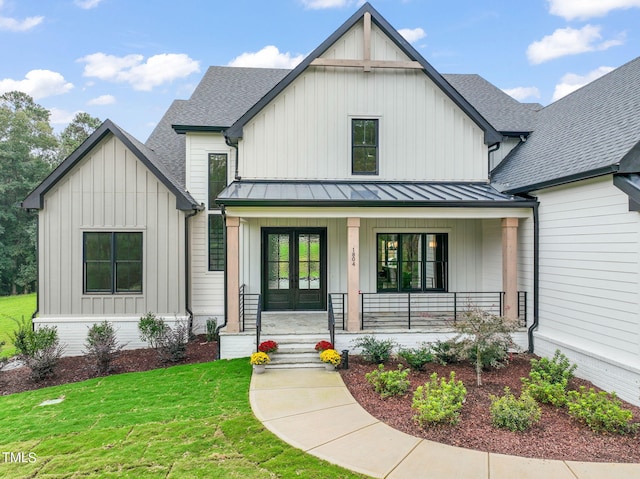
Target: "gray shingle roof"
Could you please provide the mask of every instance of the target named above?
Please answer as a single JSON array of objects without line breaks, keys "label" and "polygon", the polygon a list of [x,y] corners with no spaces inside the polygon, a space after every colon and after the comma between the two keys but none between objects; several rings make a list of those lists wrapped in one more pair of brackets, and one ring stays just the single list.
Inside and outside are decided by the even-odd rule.
[{"label": "gray shingle roof", "polygon": [[527,104],[519,102],[477,74],[443,74],[444,78],[464,97],[468,100],[480,114],[497,130],[501,132],[532,132],[536,110],[543,107],[538,104]]},{"label": "gray shingle roof", "polygon": [[640,61],[639,57],[539,111],[536,116],[535,131],[494,170],[492,180],[501,190],[512,192],[524,192],[616,171],[620,161],[640,140]]},{"label": "gray shingle roof", "polygon": [[171,125],[180,117],[183,106],[188,102],[185,100],[175,100],[169,108],[146,141],[146,146],[154,151],[158,159],[170,173],[178,183],[184,186],[185,181],[186,143],[184,135],[180,135],[175,132]]}]

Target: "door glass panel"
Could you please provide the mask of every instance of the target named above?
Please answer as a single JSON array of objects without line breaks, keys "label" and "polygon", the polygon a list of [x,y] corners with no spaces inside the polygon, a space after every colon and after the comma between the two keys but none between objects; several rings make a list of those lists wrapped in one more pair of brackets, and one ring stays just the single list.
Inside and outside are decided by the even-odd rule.
[{"label": "door glass panel", "polygon": [[285,289],[289,289],[290,268],[289,259],[289,234],[268,234],[268,256],[267,260],[268,280],[268,288],[274,290]]},{"label": "door glass panel", "polygon": [[421,270],[422,260],[422,248],[421,244],[422,234],[401,234],[402,260],[402,290],[414,290],[422,288]]},{"label": "door glass panel", "polygon": [[315,290],[320,289],[320,234],[300,234],[298,237],[298,275],[299,277],[298,286],[300,290]]}]

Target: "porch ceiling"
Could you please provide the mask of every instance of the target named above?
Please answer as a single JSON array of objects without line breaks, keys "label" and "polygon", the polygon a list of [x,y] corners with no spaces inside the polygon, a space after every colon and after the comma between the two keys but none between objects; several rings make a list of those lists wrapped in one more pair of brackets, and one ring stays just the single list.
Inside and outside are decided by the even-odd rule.
[{"label": "porch ceiling", "polygon": [[216,199],[216,203],[226,206],[278,206],[369,207],[412,207],[521,208],[531,207],[536,203],[532,200],[499,192],[488,183],[468,182],[406,182],[354,181],[288,181],[268,180],[252,181],[242,180],[231,183]]}]

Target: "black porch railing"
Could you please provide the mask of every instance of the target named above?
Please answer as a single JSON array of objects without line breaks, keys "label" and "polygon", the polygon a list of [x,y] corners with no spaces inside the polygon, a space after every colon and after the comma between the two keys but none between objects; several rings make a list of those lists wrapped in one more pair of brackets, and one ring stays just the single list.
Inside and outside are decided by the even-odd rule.
[{"label": "black porch railing", "polygon": [[261,295],[256,293],[246,293],[246,285],[243,284],[239,290],[239,311],[241,330],[242,331],[260,330],[261,308]]},{"label": "black porch railing", "polygon": [[334,322],[334,328],[336,327],[341,330],[345,330],[345,321],[346,313],[345,315],[346,301],[347,293],[330,293],[328,296],[328,303],[331,307],[333,312]]},{"label": "black porch railing", "polygon": [[335,319],[332,300],[331,295],[328,295],[328,327],[331,345],[335,345]]},{"label": "black porch railing", "polygon": [[[424,329],[434,327],[450,327],[455,323],[462,313],[471,307],[478,308],[499,316],[503,315],[504,292],[443,292],[441,293],[361,293],[361,326],[362,330],[371,329]],[[518,292],[518,308],[519,316],[522,326],[526,326],[526,292]]]}]

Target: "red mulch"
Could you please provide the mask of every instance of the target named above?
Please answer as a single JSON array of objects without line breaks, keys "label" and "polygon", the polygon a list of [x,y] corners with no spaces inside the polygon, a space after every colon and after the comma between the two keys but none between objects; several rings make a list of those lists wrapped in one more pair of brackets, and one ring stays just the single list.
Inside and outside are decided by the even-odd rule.
[{"label": "red mulch", "polygon": [[[489,393],[501,397],[505,385],[518,397],[521,389],[520,378],[528,376],[532,356],[527,354],[516,355],[506,368],[483,372],[483,387],[477,388],[474,367],[467,363],[444,365],[428,364],[425,372],[409,372],[410,391],[406,396],[381,399],[365,378],[365,374],[378,366],[363,363],[359,357],[351,356],[348,370],[340,370],[344,381],[351,393],[360,404],[374,416],[394,428],[411,435],[451,445],[483,451],[536,458],[598,462],[640,462],[640,434],[628,435],[608,435],[595,433],[569,416],[566,410],[543,404],[541,421],[527,432],[513,432],[496,428],[491,425]],[[411,407],[413,392],[417,386],[424,384],[433,372],[448,378],[451,370],[456,371],[456,379],[462,380],[467,390],[467,396],[458,424],[454,426],[435,426],[422,428],[413,421],[414,412]],[[588,381],[573,379],[569,385],[569,389],[576,389],[581,385],[593,387]],[[633,413],[635,422],[640,421],[640,408],[625,404]],[[386,365],[387,370],[397,368],[397,364],[393,361]]]},{"label": "red mulch", "polygon": [[[55,370],[55,375],[40,382],[34,382],[29,377],[29,368],[23,367],[12,370],[0,372],[0,396],[57,385],[81,381],[100,376],[96,373],[95,366],[84,356],[62,357]],[[217,356],[217,342],[207,342],[203,334],[188,343],[185,359],[178,363],[161,363],[157,351],[150,349],[123,350],[113,362],[109,374],[144,371],[181,364],[206,362],[215,360]]]}]

